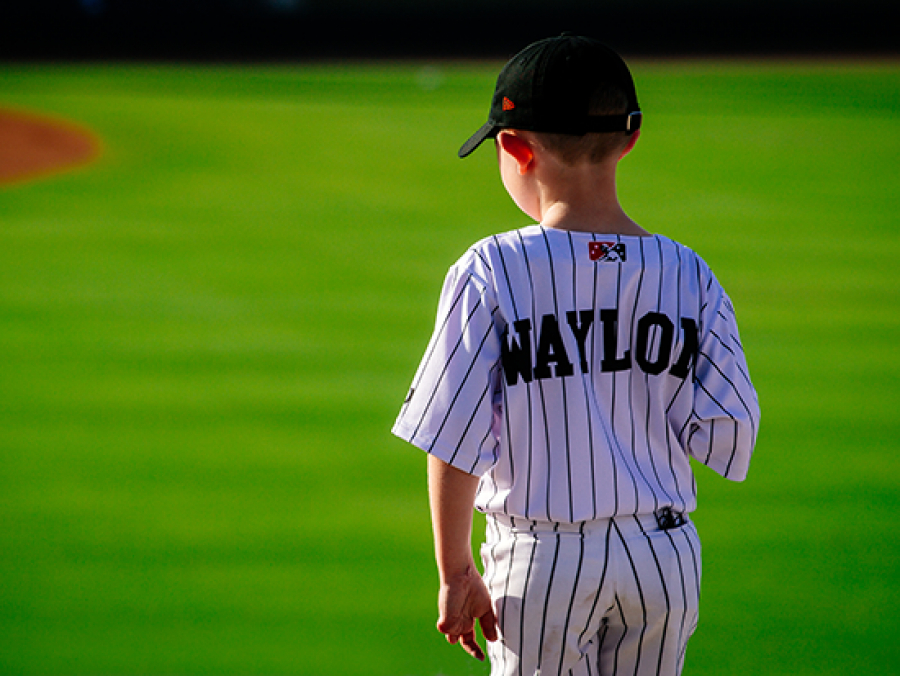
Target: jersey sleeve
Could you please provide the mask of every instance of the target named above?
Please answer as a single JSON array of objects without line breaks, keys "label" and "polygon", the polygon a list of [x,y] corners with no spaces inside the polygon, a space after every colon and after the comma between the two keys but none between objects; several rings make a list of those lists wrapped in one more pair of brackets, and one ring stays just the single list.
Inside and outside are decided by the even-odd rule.
[{"label": "jersey sleeve", "polygon": [[480,476],[496,461],[498,438],[494,409],[499,387],[500,340],[494,320],[497,309],[486,283],[471,271],[458,263],[448,273],[442,291],[434,331],[392,432],[397,436],[465,472]]},{"label": "jersey sleeve", "polygon": [[746,360],[739,336],[735,312],[730,299],[715,279],[711,275],[702,322],[701,337],[694,378],[695,395],[692,422],[689,428],[688,448],[692,456],[724,477],[736,481],[741,481],[746,478],[758,430],[760,412],[757,395],[750,379]]}]

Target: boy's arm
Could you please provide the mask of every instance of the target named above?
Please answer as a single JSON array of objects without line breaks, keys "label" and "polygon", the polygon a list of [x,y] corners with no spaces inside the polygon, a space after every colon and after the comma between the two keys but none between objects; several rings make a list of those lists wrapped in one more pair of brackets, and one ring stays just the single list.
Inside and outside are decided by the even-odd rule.
[{"label": "boy's arm", "polygon": [[471,656],[483,661],[485,656],[475,637],[475,619],[479,620],[484,637],[491,642],[497,639],[497,623],[489,593],[476,567],[472,553],[471,537],[474,501],[479,479],[447,464],[433,455],[428,455],[428,484],[435,544],[435,551],[440,581],[438,630],[445,635],[451,644],[459,643]]},{"label": "boy's arm", "polygon": [[701,319],[705,327],[700,343],[694,375],[695,399],[687,443],[692,456],[724,477],[734,481],[743,481],[747,475],[758,432],[760,412],[758,397],[750,379],[746,358],[741,344],[733,305],[720,285],[711,283],[705,314]]}]

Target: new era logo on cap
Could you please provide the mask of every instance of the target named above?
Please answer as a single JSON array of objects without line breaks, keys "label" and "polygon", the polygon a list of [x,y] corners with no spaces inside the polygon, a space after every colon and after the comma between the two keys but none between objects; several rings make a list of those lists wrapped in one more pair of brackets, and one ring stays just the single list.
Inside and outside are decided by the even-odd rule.
[{"label": "new era logo on cap", "polygon": [[502,103],[502,110],[505,111],[514,110],[515,106],[514,102],[507,97],[504,97]]}]

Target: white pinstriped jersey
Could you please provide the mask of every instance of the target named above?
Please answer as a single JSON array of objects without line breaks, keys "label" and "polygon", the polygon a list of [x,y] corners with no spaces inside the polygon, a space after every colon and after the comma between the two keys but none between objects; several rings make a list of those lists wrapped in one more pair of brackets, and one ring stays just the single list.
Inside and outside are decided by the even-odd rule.
[{"label": "white pinstriped jersey", "polygon": [[663,236],[634,237],[556,230],[535,225],[479,241],[450,268],[442,291],[435,330],[393,430],[398,436],[458,468],[481,477],[475,506],[481,511],[538,520],[569,523],[634,514],[649,514],[666,505],[684,513],[696,509],[695,483],[689,462],[689,455],[729,479],[741,481],[747,473],[759,421],[758,399],[751,383],[730,300],[704,261],[690,249]]}]

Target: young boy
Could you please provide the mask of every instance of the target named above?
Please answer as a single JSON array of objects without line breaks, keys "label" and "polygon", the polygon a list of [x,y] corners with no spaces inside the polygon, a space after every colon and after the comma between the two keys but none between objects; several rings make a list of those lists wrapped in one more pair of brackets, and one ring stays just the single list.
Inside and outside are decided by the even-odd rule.
[{"label": "young boy", "polygon": [[[700,542],[689,514],[697,507],[690,456],[735,482],[745,479],[757,432],[759,409],[739,339],[732,304],[703,259],[687,248],[661,235],[651,235],[626,215],[616,197],[616,166],[638,140],[641,115],[630,71],[617,54],[588,38],[564,36],[534,43],[514,57],[499,75],[488,122],[460,148],[462,158],[489,138],[495,139],[503,184],[515,203],[539,224],[487,238],[473,246],[449,271],[442,293],[435,329],[393,433],[428,452],[429,489],[440,583],[438,630],[479,660],[485,656],[474,635],[477,620],[488,642],[493,675],[679,674],[687,643],[697,623],[701,568]],[[481,550],[485,576],[478,575],[470,546],[473,506],[487,514],[487,539]]]}]

